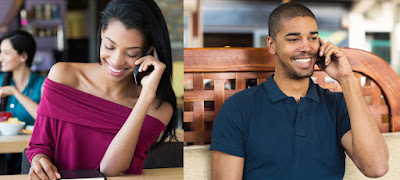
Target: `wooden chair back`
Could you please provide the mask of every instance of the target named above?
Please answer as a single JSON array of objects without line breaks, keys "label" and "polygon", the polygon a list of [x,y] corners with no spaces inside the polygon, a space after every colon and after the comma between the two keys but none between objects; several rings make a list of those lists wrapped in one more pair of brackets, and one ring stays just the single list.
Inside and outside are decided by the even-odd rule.
[{"label": "wooden chair back", "polygon": [[[211,141],[211,133],[213,122],[224,101],[232,95],[253,85],[259,84],[265,81],[275,71],[274,56],[265,48],[185,48],[184,53],[184,124],[185,128],[184,141],[196,144],[209,144]],[[361,89],[365,99],[371,110],[381,132],[391,132],[400,131],[400,93],[400,78],[392,68],[382,59],[374,54],[362,50],[347,48],[342,48],[348,58],[354,72],[360,83]],[[323,71],[316,67],[312,79],[322,87],[335,92],[341,92],[340,85]]]}]

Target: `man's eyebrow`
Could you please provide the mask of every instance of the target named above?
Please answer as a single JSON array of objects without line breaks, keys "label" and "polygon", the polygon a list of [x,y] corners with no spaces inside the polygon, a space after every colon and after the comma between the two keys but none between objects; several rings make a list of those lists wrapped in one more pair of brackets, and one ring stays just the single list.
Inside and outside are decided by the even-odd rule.
[{"label": "man's eyebrow", "polygon": [[318,31],[312,31],[314,32],[310,32],[310,35],[318,34]]},{"label": "man's eyebrow", "polygon": [[301,34],[297,32],[294,33],[289,33],[285,35],[285,37],[288,36],[299,36]]},{"label": "man's eyebrow", "polygon": [[[125,48],[128,49],[142,49],[142,47],[127,47],[129,48]],[[104,37],[106,38],[114,44],[117,44],[115,42],[108,37]]]}]

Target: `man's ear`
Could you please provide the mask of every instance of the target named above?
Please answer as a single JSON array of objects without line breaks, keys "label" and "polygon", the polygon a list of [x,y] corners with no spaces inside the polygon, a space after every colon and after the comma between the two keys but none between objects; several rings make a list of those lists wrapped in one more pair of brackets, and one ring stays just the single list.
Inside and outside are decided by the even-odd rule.
[{"label": "man's ear", "polygon": [[275,54],[276,52],[276,44],[274,40],[271,36],[268,36],[266,42],[268,49],[271,54]]}]

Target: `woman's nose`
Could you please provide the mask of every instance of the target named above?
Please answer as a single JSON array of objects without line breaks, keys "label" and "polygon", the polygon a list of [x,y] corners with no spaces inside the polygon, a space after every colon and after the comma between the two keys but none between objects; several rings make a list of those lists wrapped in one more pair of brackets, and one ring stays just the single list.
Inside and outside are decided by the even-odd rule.
[{"label": "woman's nose", "polygon": [[110,58],[114,66],[115,65],[124,65],[125,63],[124,58],[124,54],[122,52],[116,51],[112,56],[111,58]]}]

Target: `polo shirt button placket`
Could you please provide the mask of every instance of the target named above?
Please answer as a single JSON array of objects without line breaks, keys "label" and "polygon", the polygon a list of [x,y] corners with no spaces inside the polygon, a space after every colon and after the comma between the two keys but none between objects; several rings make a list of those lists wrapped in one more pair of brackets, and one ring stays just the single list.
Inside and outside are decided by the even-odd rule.
[{"label": "polo shirt button placket", "polygon": [[305,137],[306,136],[305,123],[303,119],[302,118],[303,116],[301,112],[298,112],[301,114],[298,114],[298,122],[297,120],[295,129],[296,133],[297,136],[301,136]]}]

